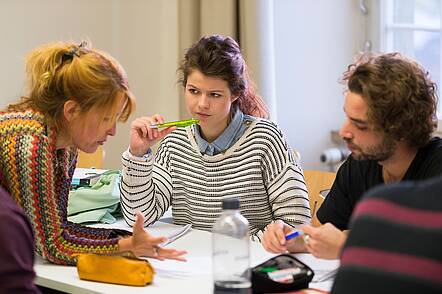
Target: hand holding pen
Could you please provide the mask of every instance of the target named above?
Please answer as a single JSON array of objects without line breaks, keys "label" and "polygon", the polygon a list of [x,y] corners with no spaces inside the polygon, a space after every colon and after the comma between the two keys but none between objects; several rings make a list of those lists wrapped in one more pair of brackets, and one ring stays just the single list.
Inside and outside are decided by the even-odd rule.
[{"label": "hand holding pen", "polygon": [[270,252],[275,253],[281,253],[289,251],[297,251],[302,249],[300,247],[298,250],[298,243],[302,243],[295,237],[302,234],[299,230],[292,232],[295,230],[290,226],[286,224],[281,220],[278,220],[268,225],[265,230],[262,243],[265,249]]},{"label": "hand holding pen", "polygon": [[130,136],[130,151],[132,155],[140,157],[145,155],[149,149],[168,134],[177,128],[173,126],[161,129],[156,129],[150,128],[151,125],[164,123],[164,119],[160,114],[156,114],[150,117],[141,117],[136,119],[131,123]]},{"label": "hand holding pen", "polygon": [[182,127],[199,122],[196,120],[190,120],[171,122],[165,123],[164,119],[161,115],[157,114],[150,117],[142,117],[138,118],[132,122],[131,126],[130,137],[130,151],[132,155],[140,157],[146,154],[149,149],[159,141],[178,127]]},{"label": "hand holding pen", "polygon": [[307,236],[309,237],[309,235],[304,235],[303,231],[301,230],[296,230],[290,233],[285,236],[285,240],[288,241],[292,239],[297,237],[304,236],[304,239],[308,237]]}]

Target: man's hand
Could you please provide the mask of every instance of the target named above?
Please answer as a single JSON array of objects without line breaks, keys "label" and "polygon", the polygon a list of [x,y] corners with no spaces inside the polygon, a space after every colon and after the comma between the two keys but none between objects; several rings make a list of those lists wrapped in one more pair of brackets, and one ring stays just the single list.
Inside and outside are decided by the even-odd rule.
[{"label": "man's hand", "polygon": [[304,237],[306,249],[313,255],[318,258],[329,259],[339,259],[342,249],[347,238],[347,234],[346,234],[335,227],[330,223],[327,223],[319,227],[314,227],[307,225],[302,226],[302,229],[305,235]]}]

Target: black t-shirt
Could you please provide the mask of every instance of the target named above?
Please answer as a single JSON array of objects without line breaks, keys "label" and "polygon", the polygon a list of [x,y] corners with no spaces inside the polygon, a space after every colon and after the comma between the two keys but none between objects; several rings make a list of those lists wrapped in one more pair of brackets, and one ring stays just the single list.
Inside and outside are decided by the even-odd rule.
[{"label": "black t-shirt", "polygon": [[[382,166],[375,161],[369,160],[365,160],[357,161],[350,156],[339,169],[334,183],[329,193],[317,213],[317,217],[321,223],[329,222],[338,228],[342,230],[348,229],[349,220],[356,204],[361,198],[364,193],[371,188],[384,183],[382,175]],[[431,178],[436,176],[442,174],[442,139],[437,137],[431,140],[427,145],[419,149],[416,155],[402,180],[422,180]]]}]

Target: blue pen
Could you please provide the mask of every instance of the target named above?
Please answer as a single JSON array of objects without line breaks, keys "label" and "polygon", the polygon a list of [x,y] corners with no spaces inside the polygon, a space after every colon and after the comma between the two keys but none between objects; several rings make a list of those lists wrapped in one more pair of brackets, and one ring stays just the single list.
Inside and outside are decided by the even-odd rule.
[{"label": "blue pen", "polygon": [[301,231],[295,231],[285,236],[285,240],[287,241],[299,236],[303,234],[303,232]]}]

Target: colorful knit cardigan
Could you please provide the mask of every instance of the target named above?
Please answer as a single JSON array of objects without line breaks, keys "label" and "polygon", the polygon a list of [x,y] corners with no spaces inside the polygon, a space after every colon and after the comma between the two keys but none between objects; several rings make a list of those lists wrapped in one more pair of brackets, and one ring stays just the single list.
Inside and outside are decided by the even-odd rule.
[{"label": "colorful knit cardigan", "polygon": [[111,230],[91,228],[72,223],[67,221],[67,210],[69,191],[71,179],[75,167],[77,154],[76,150],[61,149],[55,150],[56,136],[55,130],[47,126],[43,114],[31,110],[23,112],[0,113],[0,184],[7,189],[17,203],[23,208],[33,227],[36,239],[36,249],[39,255],[55,264],[75,264],[76,261],[72,254],[84,252],[99,253],[111,253],[118,251],[118,231]]}]

